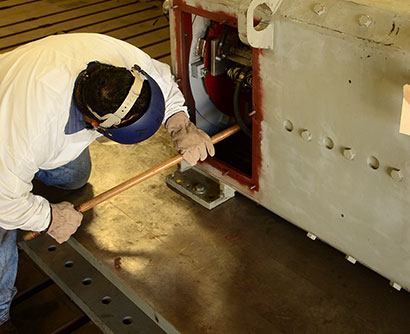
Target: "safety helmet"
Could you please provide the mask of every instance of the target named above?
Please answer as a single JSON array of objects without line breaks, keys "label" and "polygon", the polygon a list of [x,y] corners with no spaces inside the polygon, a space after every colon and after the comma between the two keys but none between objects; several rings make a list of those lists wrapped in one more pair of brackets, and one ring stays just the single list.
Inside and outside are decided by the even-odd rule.
[{"label": "safety helmet", "polygon": [[[163,94],[159,86],[156,81],[138,66],[136,64],[129,70],[135,79],[125,99],[118,109],[113,113],[109,113],[102,116],[93,110],[87,105],[86,106],[89,112],[95,116],[100,122],[99,126],[96,130],[106,137],[119,143],[126,144],[134,144],[145,140],[152,136],[160,127],[164,118],[165,108],[165,103]],[[143,83],[147,79],[150,88],[151,94],[147,110],[143,114],[142,116],[130,124],[117,127],[126,117],[139,97]]]}]

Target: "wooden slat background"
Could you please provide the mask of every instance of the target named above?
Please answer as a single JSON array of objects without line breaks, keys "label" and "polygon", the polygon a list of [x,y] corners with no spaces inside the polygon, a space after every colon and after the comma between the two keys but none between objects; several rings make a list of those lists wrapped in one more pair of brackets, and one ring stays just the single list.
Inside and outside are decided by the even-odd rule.
[{"label": "wooden slat background", "polygon": [[169,25],[167,17],[162,14],[162,1],[108,0],[104,1],[98,0],[2,0],[0,4],[0,53],[6,52],[26,43],[54,34],[81,32],[90,32],[106,34],[128,42],[140,48],[156,59],[171,65],[169,33]]}]

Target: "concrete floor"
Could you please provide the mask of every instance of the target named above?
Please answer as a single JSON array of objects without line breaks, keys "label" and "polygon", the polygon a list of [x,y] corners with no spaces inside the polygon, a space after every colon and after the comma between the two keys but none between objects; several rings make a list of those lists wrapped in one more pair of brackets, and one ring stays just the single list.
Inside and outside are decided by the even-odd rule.
[{"label": "concrete floor", "polygon": [[[344,255],[318,240],[313,241],[306,237],[306,233],[239,194],[224,204],[210,211],[181,196],[166,186],[164,179],[167,171],[146,181],[87,212],[82,226],[74,237],[77,250],[87,258],[131,299],[137,301],[141,298],[166,320],[165,328],[183,333],[410,333],[410,297],[407,291],[398,291],[390,287],[387,280],[358,263],[354,265],[344,259]],[[47,194],[55,201],[68,199],[78,204],[176,154],[164,129],[146,142],[130,146],[96,142],[90,147],[94,165],[90,184],[80,191],[68,194],[60,192]]]}]

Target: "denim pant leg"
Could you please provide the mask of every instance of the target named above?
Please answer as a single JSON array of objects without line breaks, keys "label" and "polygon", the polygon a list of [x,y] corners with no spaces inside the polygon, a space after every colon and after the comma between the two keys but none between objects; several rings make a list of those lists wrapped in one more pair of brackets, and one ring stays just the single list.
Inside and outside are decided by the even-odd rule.
[{"label": "denim pant leg", "polygon": [[62,166],[52,170],[44,170],[40,169],[36,174],[35,177],[46,185],[48,186],[52,186],[63,189],[72,190],[78,189],[85,185],[89,178],[91,171],[91,161],[88,146],[76,159]]},{"label": "denim pant leg", "polygon": [[0,325],[7,321],[9,317],[9,311],[11,302],[17,291],[14,286],[17,273],[18,251],[17,252],[16,237],[17,233],[16,230],[5,230],[0,228],[0,301]]}]

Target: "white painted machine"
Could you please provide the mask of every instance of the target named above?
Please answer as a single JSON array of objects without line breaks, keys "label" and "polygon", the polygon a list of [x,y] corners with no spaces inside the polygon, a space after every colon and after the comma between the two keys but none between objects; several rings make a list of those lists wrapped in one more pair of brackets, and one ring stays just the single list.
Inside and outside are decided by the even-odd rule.
[{"label": "white painted machine", "polygon": [[401,0],[320,0],[172,0],[170,4],[170,15],[174,72],[186,97],[190,111],[197,125],[212,134],[238,121],[244,131],[217,145],[217,156],[201,165],[201,169],[306,231],[312,239],[319,238],[344,253],[351,262],[358,261],[387,278],[395,288],[410,290],[410,137],[399,133],[404,84],[410,83],[410,2]]}]

